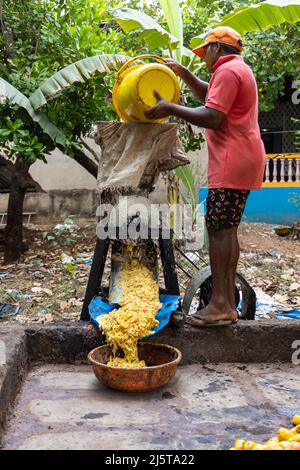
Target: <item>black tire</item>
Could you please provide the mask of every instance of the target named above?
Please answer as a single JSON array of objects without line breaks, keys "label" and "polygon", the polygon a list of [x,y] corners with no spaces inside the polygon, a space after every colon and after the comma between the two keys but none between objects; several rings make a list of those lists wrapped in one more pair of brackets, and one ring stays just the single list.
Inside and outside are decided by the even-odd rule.
[{"label": "black tire", "polygon": [[[192,278],[186,290],[182,303],[182,310],[185,315],[188,315],[191,305],[193,299],[199,290],[201,288],[200,294],[202,301],[207,305],[210,299],[211,293],[211,272],[210,265],[198,271]],[[255,320],[256,302],[256,296],[255,292],[244,278],[238,272],[236,275],[236,302],[239,303],[240,297],[238,286],[239,286],[242,293],[242,302],[241,313],[239,314],[239,318],[249,320]]]}]

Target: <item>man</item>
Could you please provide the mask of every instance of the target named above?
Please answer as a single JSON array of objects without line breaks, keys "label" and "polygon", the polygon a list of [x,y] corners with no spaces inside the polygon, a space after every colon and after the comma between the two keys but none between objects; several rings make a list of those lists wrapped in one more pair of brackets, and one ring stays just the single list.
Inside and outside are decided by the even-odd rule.
[{"label": "man", "polygon": [[188,86],[196,98],[204,102],[205,106],[194,109],[174,104],[164,100],[155,90],[154,94],[158,101],[156,105],[145,112],[145,116],[150,119],[162,118],[172,115],[185,120],[195,125],[206,128],[206,137],[209,155],[208,174],[208,189],[206,221],[209,238],[209,249],[213,289],[211,299],[207,307],[189,317],[188,322],[195,326],[222,325],[238,321],[235,302],[235,278],[239,254],[237,231],[250,190],[261,189],[265,166],[265,150],[261,139],[258,121],[258,97],[256,81],[250,68],[245,64],[241,55],[243,48],[241,36],[234,30],[228,27],[218,27],[211,32],[201,46],[192,51],[205,61],[208,69],[212,76],[209,83],[203,82],[181,65],[171,60],[167,64]]}]

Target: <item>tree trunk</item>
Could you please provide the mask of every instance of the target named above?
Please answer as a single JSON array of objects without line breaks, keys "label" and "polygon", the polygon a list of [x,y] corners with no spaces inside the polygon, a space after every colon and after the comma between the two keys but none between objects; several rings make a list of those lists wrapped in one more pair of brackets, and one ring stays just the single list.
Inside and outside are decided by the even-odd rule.
[{"label": "tree trunk", "polygon": [[73,157],[75,161],[76,161],[83,167],[91,174],[96,178],[97,178],[98,170],[98,165],[83,152],[79,151],[81,150],[75,150],[74,153]]},{"label": "tree trunk", "polygon": [[25,162],[21,156],[16,159],[14,166],[14,172],[12,176],[10,190],[7,215],[7,223],[5,231],[5,243],[4,264],[7,264],[15,262],[19,260],[22,253],[23,218],[23,206],[26,189],[26,178],[29,172],[29,164]]}]

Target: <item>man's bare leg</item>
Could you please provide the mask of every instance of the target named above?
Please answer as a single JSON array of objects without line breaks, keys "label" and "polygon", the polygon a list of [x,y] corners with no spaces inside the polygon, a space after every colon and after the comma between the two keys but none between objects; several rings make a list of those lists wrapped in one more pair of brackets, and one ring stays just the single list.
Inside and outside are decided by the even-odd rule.
[{"label": "man's bare leg", "polygon": [[[206,308],[201,311],[201,315],[206,321],[226,320],[235,321],[237,318],[235,307],[235,302],[232,304],[230,289],[230,268],[236,265],[235,258],[232,260],[232,252],[234,233],[237,229],[226,229],[218,230],[208,229],[209,241],[209,251],[212,274],[212,280],[213,288],[211,300]],[[192,319],[192,323],[199,326],[200,326],[206,323],[201,320],[197,320],[196,316]]]},{"label": "man's bare leg", "polygon": [[236,310],[235,293],[235,281],[238,262],[240,254],[240,250],[237,233],[238,227],[234,227],[232,230],[231,244],[231,257],[229,269],[229,277],[228,275],[229,281],[229,302],[232,310]]}]

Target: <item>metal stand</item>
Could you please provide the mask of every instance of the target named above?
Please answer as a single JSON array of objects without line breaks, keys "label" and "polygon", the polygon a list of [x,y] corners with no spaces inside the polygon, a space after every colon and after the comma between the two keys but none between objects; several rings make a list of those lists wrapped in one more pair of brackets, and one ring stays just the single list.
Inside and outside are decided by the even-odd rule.
[{"label": "metal stand", "polygon": [[[86,321],[90,319],[88,311],[88,307],[93,297],[102,292],[102,288],[101,284],[109,246],[114,241],[107,238],[104,240],[97,239],[96,245],[86,291],[81,316],[81,320]],[[172,243],[171,239],[165,239],[159,238],[159,246],[161,259],[163,267],[165,284],[165,289],[161,289],[160,292],[165,294],[180,295],[178,279],[176,269],[173,243]]]}]

